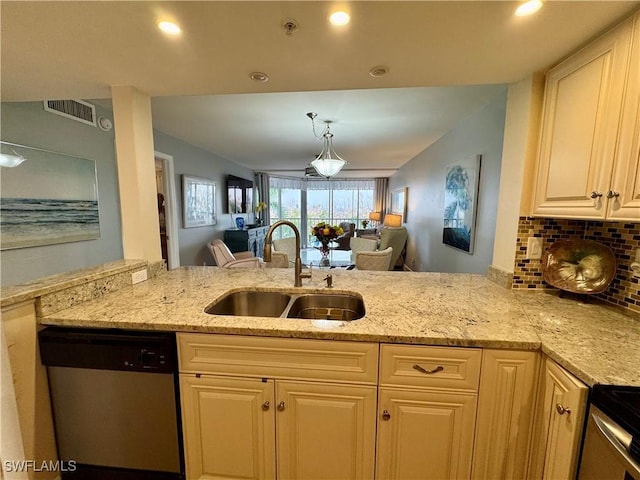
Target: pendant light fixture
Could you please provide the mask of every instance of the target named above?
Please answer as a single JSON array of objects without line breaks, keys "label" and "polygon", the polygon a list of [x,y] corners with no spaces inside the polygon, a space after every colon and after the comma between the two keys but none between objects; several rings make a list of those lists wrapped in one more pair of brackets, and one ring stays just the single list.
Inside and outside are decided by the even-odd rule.
[{"label": "pendant light fixture", "polygon": [[320,135],[317,134],[315,128],[315,119],[318,115],[312,111],[306,114],[311,120],[314,134],[318,138],[323,138],[323,148],[320,154],[311,162],[311,166],[318,172],[318,174],[326,178],[329,178],[335,175],[348,163],[338,155],[333,148],[332,141],[333,135],[330,131],[330,121],[325,121],[325,127]]}]

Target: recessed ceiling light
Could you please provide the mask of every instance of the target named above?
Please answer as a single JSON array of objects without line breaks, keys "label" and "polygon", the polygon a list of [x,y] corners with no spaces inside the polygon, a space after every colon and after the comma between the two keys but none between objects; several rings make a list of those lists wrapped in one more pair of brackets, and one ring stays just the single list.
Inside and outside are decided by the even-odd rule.
[{"label": "recessed ceiling light", "polygon": [[177,35],[181,33],[181,31],[180,27],[176,24],[172,22],[168,21],[162,21],[158,23],[158,28],[163,32],[170,35]]},{"label": "recessed ceiling light", "polygon": [[269,78],[267,74],[260,72],[253,72],[249,75],[251,79],[252,80],[261,83],[265,83],[269,81]]},{"label": "recessed ceiling light", "polygon": [[348,13],[343,11],[337,11],[333,13],[332,13],[329,18],[330,23],[335,26],[342,26],[348,24],[350,21],[350,17]]},{"label": "recessed ceiling light", "polygon": [[381,66],[376,66],[370,69],[369,74],[373,77],[380,77],[387,74],[390,70],[389,67],[384,66],[380,65]]},{"label": "recessed ceiling light", "polygon": [[520,5],[516,10],[515,15],[518,16],[526,16],[531,15],[539,10],[543,5],[542,0],[528,0]]}]

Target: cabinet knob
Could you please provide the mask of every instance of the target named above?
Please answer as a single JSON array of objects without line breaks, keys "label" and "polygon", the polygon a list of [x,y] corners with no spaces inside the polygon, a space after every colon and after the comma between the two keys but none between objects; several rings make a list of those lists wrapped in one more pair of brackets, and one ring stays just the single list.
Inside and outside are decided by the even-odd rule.
[{"label": "cabinet knob", "polygon": [[606,195],[606,198],[610,199],[619,197],[619,192],[614,192],[616,191],[609,190]]},{"label": "cabinet knob", "polygon": [[571,413],[571,409],[562,405],[561,403],[557,403],[555,407],[557,413],[561,415],[566,414],[564,413],[569,414]]},{"label": "cabinet knob", "polygon": [[284,401],[280,401],[277,407],[278,411],[284,411],[285,409],[285,403]]},{"label": "cabinet knob", "polygon": [[268,411],[270,407],[270,403],[267,399],[262,405],[262,410],[267,411]]},{"label": "cabinet knob", "polygon": [[384,411],[383,409],[382,417],[384,421],[390,420],[391,416],[390,412],[389,411],[385,409]]},{"label": "cabinet knob", "polygon": [[444,370],[444,366],[437,366],[436,368],[428,370],[417,364],[414,364],[412,368],[424,374],[433,374]]},{"label": "cabinet knob", "polygon": [[590,195],[590,198],[595,199],[603,196],[602,192],[592,191]]}]

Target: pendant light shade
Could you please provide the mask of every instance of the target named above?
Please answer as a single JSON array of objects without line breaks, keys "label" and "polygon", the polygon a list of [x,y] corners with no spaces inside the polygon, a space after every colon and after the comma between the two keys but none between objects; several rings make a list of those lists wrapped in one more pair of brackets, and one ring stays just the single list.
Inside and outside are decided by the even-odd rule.
[{"label": "pendant light shade", "polygon": [[337,155],[332,145],[332,140],[333,134],[330,133],[328,126],[324,136],[324,145],[322,150],[316,159],[311,162],[311,166],[321,175],[327,178],[334,176],[348,163]]},{"label": "pendant light shade", "polygon": [[330,121],[325,121],[325,125],[324,129],[320,135],[317,134],[315,128],[315,119],[317,115],[315,112],[309,112],[306,116],[312,120],[313,131],[315,136],[323,139],[323,148],[321,152],[310,164],[319,175],[328,178],[337,174],[348,162],[343,159],[337,154],[333,148],[332,141],[333,135],[330,131]]}]

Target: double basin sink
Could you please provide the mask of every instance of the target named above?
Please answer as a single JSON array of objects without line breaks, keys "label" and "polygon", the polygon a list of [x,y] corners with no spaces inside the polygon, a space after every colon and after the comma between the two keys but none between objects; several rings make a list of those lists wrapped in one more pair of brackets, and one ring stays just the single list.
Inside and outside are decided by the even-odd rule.
[{"label": "double basin sink", "polygon": [[360,295],[351,293],[295,293],[272,291],[241,290],[228,292],[205,308],[205,313],[219,315],[272,317],[345,321],[352,321],[361,318],[365,315],[364,301]]}]

